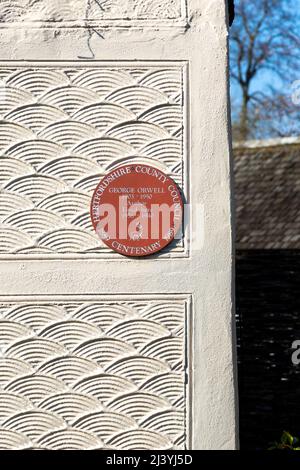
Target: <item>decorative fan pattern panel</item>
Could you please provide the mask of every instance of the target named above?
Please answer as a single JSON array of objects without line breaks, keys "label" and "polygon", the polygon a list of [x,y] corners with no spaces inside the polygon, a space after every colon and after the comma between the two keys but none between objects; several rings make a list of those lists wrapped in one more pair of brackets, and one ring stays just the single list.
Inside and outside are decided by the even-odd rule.
[{"label": "decorative fan pattern panel", "polygon": [[117,449],[123,450],[164,449],[184,449],[187,445],[186,422],[187,418],[186,365],[186,344],[188,299],[164,300],[158,298],[146,300],[91,300],[55,302],[31,301],[0,304],[0,450],[36,449],[63,450]]},{"label": "decorative fan pattern panel", "polygon": [[185,0],[62,0],[1,0],[0,9],[0,22],[6,23],[13,22],[32,22],[36,21],[52,23],[56,23],[85,20],[107,20],[124,19],[128,20],[132,19],[145,20],[172,20],[182,18],[185,14]]},{"label": "decorative fan pattern panel", "polygon": [[[47,256],[69,254],[111,254],[94,233],[89,216],[91,196],[101,177],[113,168],[133,160],[156,166],[174,178],[180,186],[184,187],[184,144],[185,138],[184,111],[184,64],[169,63],[159,65],[139,64],[124,64],[119,66],[104,64],[80,66],[77,62],[73,67],[43,66],[0,68],[0,255],[32,255]],[[184,249],[181,242],[172,251],[181,253]]]}]

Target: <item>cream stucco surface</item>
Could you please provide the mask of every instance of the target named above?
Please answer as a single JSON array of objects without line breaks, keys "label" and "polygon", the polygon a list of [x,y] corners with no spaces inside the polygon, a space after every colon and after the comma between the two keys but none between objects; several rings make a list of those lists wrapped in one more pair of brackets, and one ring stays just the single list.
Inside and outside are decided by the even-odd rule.
[{"label": "cream stucco surface", "polygon": [[[0,189],[0,320],[10,333],[0,340],[1,353],[6,362],[4,370],[0,361],[0,378],[7,377],[1,391],[12,412],[0,417],[0,447],[29,448],[68,448],[114,448],[209,449],[236,449],[238,444],[233,307],[233,269],[229,101],[228,96],[228,29],[225,0],[153,0],[105,1],[81,0],[55,1],[4,0],[0,4],[0,120]],[[102,249],[91,230],[87,209],[94,185],[110,166],[134,156],[142,161],[149,161],[173,176],[181,187],[191,208],[184,239],[160,256],[147,259],[126,259]],[[112,397],[104,417],[102,394],[97,393],[105,375],[119,384],[119,397]],[[66,410],[59,416],[51,396],[32,396],[32,388],[42,386],[45,379],[58,402],[69,393]],[[71,362],[77,371],[70,386],[64,370]],[[26,412],[26,433],[20,432],[17,415]],[[139,399],[141,414],[129,414],[130,402]],[[38,436],[33,429],[40,418],[47,425]],[[163,389],[157,392],[154,378],[164,376]],[[29,377],[29,387],[18,384],[21,375]],[[72,409],[80,403],[80,416],[73,416]],[[101,364],[99,352],[107,355],[107,361]],[[90,340],[94,346],[91,351],[83,345]],[[110,424],[107,429],[100,424],[107,418]],[[32,380],[35,375],[42,376],[41,383]],[[159,116],[152,110],[162,106]]]}]

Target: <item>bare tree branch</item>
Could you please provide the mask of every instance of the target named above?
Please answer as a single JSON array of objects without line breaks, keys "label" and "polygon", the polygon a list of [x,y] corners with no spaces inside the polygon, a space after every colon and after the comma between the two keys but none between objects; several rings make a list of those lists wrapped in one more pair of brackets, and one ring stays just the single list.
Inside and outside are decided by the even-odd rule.
[{"label": "bare tree branch", "polygon": [[[272,112],[274,117],[276,101],[279,113],[281,107],[286,112],[291,110],[282,99],[273,99],[278,93],[273,91],[269,99],[273,106],[267,106],[267,93],[252,93],[254,81],[265,71],[279,80],[290,81],[297,78],[297,71],[300,76],[300,56],[299,52],[300,42],[300,21],[298,13],[288,0],[236,0],[236,16],[231,32],[231,77],[240,88],[242,97],[241,107],[237,124],[241,138],[246,139],[254,135],[257,129],[253,127],[253,112],[257,123],[258,116],[264,115],[265,121],[272,121],[266,118],[266,111]],[[278,126],[270,125],[270,132],[281,132]],[[259,113],[258,106],[265,106],[264,113]]]}]

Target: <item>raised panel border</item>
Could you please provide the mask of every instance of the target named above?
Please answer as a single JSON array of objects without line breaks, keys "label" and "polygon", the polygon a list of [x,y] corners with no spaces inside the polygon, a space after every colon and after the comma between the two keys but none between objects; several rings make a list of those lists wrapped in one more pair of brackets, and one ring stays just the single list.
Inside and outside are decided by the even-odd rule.
[{"label": "raised panel border", "polygon": [[160,301],[165,302],[176,303],[181,302],[184,307],[185,314],[184,319],[184,329],[185,353],[184,360],[185,382],[185,406],[184,410],[185,418],[184,430],[186,435],[185,450],[191,450],[193,439],[193,409],[194,399],[193,395],[194,381],[194,359],[193,355],[194,345],[194,316],[193,295],[188,293],[184,294],[173,293],[165,294],[153,294],[117,294],[113,295],[109,294],[65,295],[15,295],[5,296],[0,294],[0,307],[10,304],[48,304],[53,305],[83,302],[124,303],[144,303],[153,301],[158,302]]},{"label": "raised panel border", "polygon": [[[96,68],[102,65],[111,66],[129,67],[133,64],[135,67],[142,66],[169,66],[174,67],[178,66],[182,67],[183,73],[183,124],[184,128],[183,133],[183,191],[185,199],[185,203],[189,205],[191,196],[190,190],[190,163],[189,159],[190,153],[190,143],[189,98],[189,61],[177,60],[141,60],[137,61],[127,60],[118,60],[114,61],[110,60],[101,60],[85,61],[81,60],[69,61],[38,61],[34,60],[24,61],[19,61],[7,60],[2,62],[0,68],[27,67],[38,67],[42,68],[53,67],[63,68],[67,67],[80,68]],[[101,253],[82,254],[80,253],[41,255],[0,254],[0,260],[26,261],[37,260],[80,260],[84,259],[99,260],[103,259],[112,261],[115,260],[119,261],[127,259],[120,255],[113,253]],[[171,244],[167,249],[156,256],[150,257],[151,260],[178,259],[190,257],[190,232],[191,228],[190,223],[185,225],[185,231],[183,239],[183,247],[176,251],[176,246]]]},{"label": "raised panel border", "polygon": [[131,18],[112,16],[106,15],[103,13],[96,19],[89,18],[90,2],[86,1],[85,17],[80,18],[61,20],[50,20],[38,19],[31,21],[18,21],[0,22],[0,28],[7,29],[15,28],[30,29],[57,29],[61,30],[68,29],[80,29],[99,28],[105,30],[140,29],[148,29],[150,30],[179,28],[184,30],[187,26],[188,14],[188,0],[180,0],[180,14],[173,18],[163,18],[154,15],[146,18],[142,16],[138,18],[133,17]]}]

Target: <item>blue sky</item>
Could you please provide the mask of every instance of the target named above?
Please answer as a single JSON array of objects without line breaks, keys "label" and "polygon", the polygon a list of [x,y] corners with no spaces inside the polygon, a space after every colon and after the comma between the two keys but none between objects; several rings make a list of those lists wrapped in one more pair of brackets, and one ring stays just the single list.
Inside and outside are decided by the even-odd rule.
[{"label": "blue sky", "polygon": [[[253,84],[252,90],[253,92],[258,91],[266,91],[270,83],[274,88],[274,86],[279,89],[281,88],[284,93],[290,93],[292,84],[288,76],[285,82],[282,82],[276,75],[269,72],[261,72]],[[233,81],[231,84],[231,90],[232,98],[234,102],[239,102],[240,96],[240,92],[239,87]],[[294,10],[300,11],[300,0],[293,0],[295,1],[287,0],[281,0],[283,1],[287,1],[291,6]],[[239,0],[235,0],[236,4]],[[300,78],[300,70],[299,72],[299,80]],[[252,0],[247,0],[250,2]]]}]

